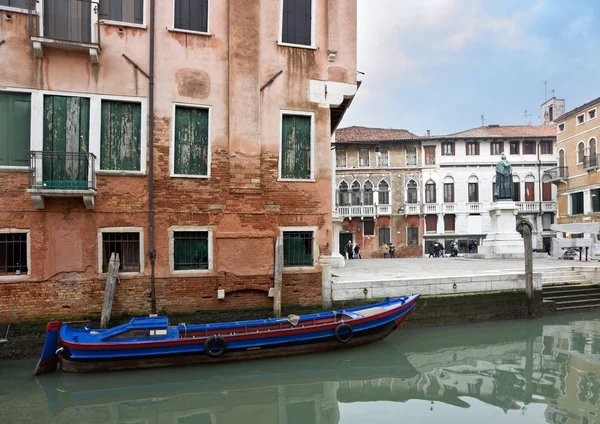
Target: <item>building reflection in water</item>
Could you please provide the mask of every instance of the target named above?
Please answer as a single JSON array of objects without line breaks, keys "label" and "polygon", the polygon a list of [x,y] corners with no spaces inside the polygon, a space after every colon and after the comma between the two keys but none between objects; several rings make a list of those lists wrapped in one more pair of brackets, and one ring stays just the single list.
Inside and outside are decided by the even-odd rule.
[{"label": "building reflection in water", "polygon": [[341,362],[337,354],[293,359],[250,365],[235,365],[226,367],[209,367],[220,374],[195,376],[185,369],[152,371],[132,374],[115,374],[86,377],[61,374],[38,379],[50,409],[62,422],[129,423],[223,424],[228,423],[328,424],[340,422],[340,403],[359,403],[376,401],[403,402],[414,399],[443,403],[467,409],[474,398],[505,411],[521,410],[531,403],[546,404],[545,418],[548,423],[577,424],[600,424],[600,321],[578,321],[564,325],[533,325],[514,341],[491,344],[468,344],[463,340],[456,345],[415,352],[384,341],[378,348],[348,351]]}]

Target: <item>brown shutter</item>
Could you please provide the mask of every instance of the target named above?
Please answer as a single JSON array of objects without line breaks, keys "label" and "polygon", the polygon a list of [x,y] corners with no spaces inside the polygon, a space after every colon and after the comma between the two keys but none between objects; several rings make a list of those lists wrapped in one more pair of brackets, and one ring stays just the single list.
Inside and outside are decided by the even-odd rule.
[{"label": "brown shutter", "polygon": [[542,200],[545,201],[551,201],[552,199],[552,187],[550,182],[546,182],[542,183]]},{"label": "brown shutter", "polygon": [[480,144],[478,141],[476,144],[476,154],[479,155],[480,155]]}]

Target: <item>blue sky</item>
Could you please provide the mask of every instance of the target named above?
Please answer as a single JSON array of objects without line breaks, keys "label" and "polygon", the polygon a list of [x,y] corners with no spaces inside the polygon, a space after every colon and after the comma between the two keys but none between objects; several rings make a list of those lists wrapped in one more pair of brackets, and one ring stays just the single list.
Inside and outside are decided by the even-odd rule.
[{"label": "blue sky", "polygon": [[[555,96],[566,99],[566,109],[570,110],[600,95],[600,0],[358,0],[358,69],[366,74],[359,76],[363,83],[340,127],[355,125],[389,128],[404,128],[422,136],[428,128],[434,134],[452,133],[480,126],[482,113],[486,124],[517,125],[540,122],[540,106],[544,99],[544,81],[547,81],[547,96],[555,89]],[[525,117],[526,109],[530,117]]]}]

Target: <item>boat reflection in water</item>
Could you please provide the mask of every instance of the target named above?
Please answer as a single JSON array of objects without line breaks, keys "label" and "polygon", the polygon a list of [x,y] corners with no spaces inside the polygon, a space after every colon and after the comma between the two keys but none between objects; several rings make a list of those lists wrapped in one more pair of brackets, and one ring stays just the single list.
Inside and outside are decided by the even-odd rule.
[{"label": "boat reflection in water", "polygon": [[251,367],[246,363],[196,369],[182,368],[85,376],[62,374],[38,378],[51,411],[62,418],[60,422],[155,423],[247,424],[260,423],[339,423],[346,403],[363,403],[377,423],[378,410],[373,401],[402,402],[418,399],[434,404],[438,402],[464,409],[466,417],[475,398],[499,411],[524,410],[531,404],[543,404],[545,422],[599,424],[600,396],[600,321],[584,320],[555,325],[543,325],[535,321],[524,323],[516,332],[514,324],[491,334],[487,326],[461,327],[469,329],[468,333],[450,339],[441,335],[449,329],[427,329],[427,342],[421,339],[423,330],[412,330],[369,347],[339,353],[255,363]]}]

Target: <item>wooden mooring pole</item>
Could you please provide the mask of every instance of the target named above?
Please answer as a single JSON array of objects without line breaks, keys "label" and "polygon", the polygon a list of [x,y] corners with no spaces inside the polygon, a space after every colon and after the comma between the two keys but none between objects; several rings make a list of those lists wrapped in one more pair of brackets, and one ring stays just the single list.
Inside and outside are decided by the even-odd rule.
[{"label": "wooden mooring pole", "polygon": [[101,328],[106,328],[111,316],[114,294],[118,277],[118,273],[120,265],[119,253],[111,253],[106,280],[104,298],[101,316]]},{"label": "wooden mooring pole", "polygon": [[284,256],[283,241],[281,237],[276,238],[275,253],[274,281],[273,313],[275,317],[281,317],[281,296],[282,286],[283,272]]},{"label": "wooden mooring pole", "polygon": [[525,281],[527,300],[527,306],[528,314],[531,318],[535,316],[535,304],[534,299],[533,274],[532,240],[531,229],[529,225],[523,225],[524,254],[525,260]]}]

